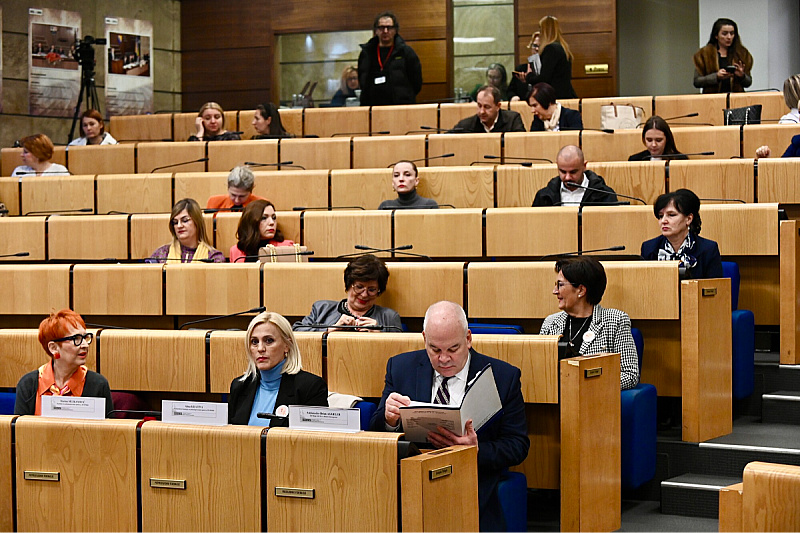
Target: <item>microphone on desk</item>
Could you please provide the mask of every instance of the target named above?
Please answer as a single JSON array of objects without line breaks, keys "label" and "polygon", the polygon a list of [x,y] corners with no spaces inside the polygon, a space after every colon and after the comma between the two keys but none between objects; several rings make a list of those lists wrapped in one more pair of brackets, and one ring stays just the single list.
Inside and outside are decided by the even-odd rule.
[{"label": "microphone on desk", "polygon": [[110,325],[93,323],[85,322],[85,325],[90,327],[102,329],[121,329],[125,330],[132,329],[127,327]]},{"label": "microphone on desk", "polygon": [[178,331],[189,325],[211,321],[219,319],[228,318],[245,314],[250,313],[260,313],[265,311],[267,307],[262,306],[243,311],[229,314],[210,317],[205,318],[187,322],[179,326]]},{"label": "microphone on desk", "polygon": [[367,210],[361,206],[339,206],[317,207],[293,206],[292,211],[303,211],[310,210],[308,211],[327,210],[329,211],[334,210]]},{"label": "microphone on desk", "polygon": [[654,155],[647,156],[651,159],[673,159],[684,156],[710,156],[715,155],[715,151],[707,151],[703,152],[688,153],[672,154],[665,154],[658,156],[652,156]]},{"label": "microphone on desk", "polygon": [[284,421],[288,419],[288,417],[284,416],[280,416],[269,413],[263,412],[258,412],[256,417],[260,418],[272,420],[277,421]]},{"label": "microphone on desk", "polygon": [[581,131],[595,131],[610,134],[614,134],[615,130],[614,129],[602,128],[582,128]]},{"label": "microphone on desk", "polygon": [[[141,261],[146,264],[160,264],[167,263],[171,261],[183,262],[183,258],[169,258],[169,257],[161,259],[149,257],[147,258],[143,258]],[[205,258],[203,259],[198,259],[195,261],[206,263],[215,263],[217,262],[210,258]],[[193,258],[192,262],[196,260]]]},{"label": "microphone on desk", "polygon": [[[456,153],[448,153],[446,154],[428,157],[409,160],[409,162],[415,163],[423,161],[427,162],[428,160],[438,159],[454,157]],[[391,168],[397,164],[397,162],[387,165],[387,168]]]},{"label": "microphone on desk", "polygon": [[[572,185],[576,187],[591,191],[604,193],[607,194],[610,192],[600,189],[573,183]],[[615,190],[613,193],[617,196],[625,198],[632,200],[636,200],[640,202],[645,205],[648,204],[642,199],[618,193]]]},{"label": "microphone on desk", "polygon": [[419,130],[413,130],[406,132],[406,135],[410,133],[416,133],[432,131],[438,133],[451,133],[468,132],[465,128],[461,127],[445,128],[437,128],[437,127],[421,125]]},{"label": "microphone on desk", "polygon": [[190,164],[195,163],[202,162],[206,162],[210,159],[207,157],[203,157],[195,160],[185,161],[183,162],[166,165],[153,168],[149,173],[153,173],[159,170]]},{"label": "microphone on desk", "polygon": [[26,257],[30,256],[30,252],[16,252],[18,253],[4,254],[0,255],[0,258],[15,257]]},{"label": "microphone on desk", "polygon": [[[522,161],[533,162],[546,162],[551,164],[554,162],[546,158],[517,157],[511,157],[507,156],[503,159],[508,160]],[[484,159],[501,159],[501,156],[491,155],[483,155]]]},{"label": "microphone on desk", "polygon": [[574,206],[578,205],[582,207],[593,206],[628,206],[631,204],[629,201],[591,202],[582,202],[557,202],[551,205],[554,206]]},{"label": "microphone on desk", "polygon": [[201,211],[205,214],[211,214],[221,212],[239,212],[244,210],[244,206],[234,206],[229,208],[206,208]]},{"label": "microphone on desk", "polygon": [[405,245],[382,249],[372,247],[358,244],[353,247],[358,250],[362,250],[362,252],[351,253],[338,256],[335,259],[359,256],[368,254],[381,252],[396,253],[407,256],[424,258],[430,261],[432,261],[431,257],[426,255],[407,252],[404,250],[409,250],[413,248],[412,244]]},{"label": "microphone on desk", "polygon": [[9,210],[7,208],[3,207],[4,208],[0,209],[0,215],[7,215],[9,214]]},{"label": "microphone on desk", "polygon": [[401,332],[403,331],[401,327],[390,325],[378,325],[380,324],[372,325],[343,325],[314,323],[303,327],[309,327],[323,329],[334,328],[346,330],[361,330],[363,329],[380,331],[381,330],[393,330]]},{"label": "microphone on desk", "polygon": [[[271,256],[267,254],[262,254],[258,255],[247,255],[238,257],[237,259],[232,262],[236,263],[242,260],[249,259],[270,258]],[[310,250],[306,250],[302,251],[296,251],[292,253],[280,254],[281,257],[290,256],[309,256],[314,254],[314,251]],[[280,247],[289,249],[292,247]]]},{"label": "microphone on desk", "polygon": [[702,198],[698,199],[701,201],[712,202],[732,202],[746,204],[747,202],[741,199],[729,198]]},{"label": "microphone on desk", "polygon": [[277,163],[267,163],[249,162],[245,162],[244,165],[250,167],[256,167],[279,166],[286,166],[293,165],[295,161],[284,161]]},{"label": "microphone on desk", "polygon": [[693,122],[675,122],[671,125],[674,126],[718,126],[716,125],[711,123]]},{"label": "microphone on desk", "polygon": [[74,213],[93,213],[95,209],[91,208],[79,208],[81,209],[61,210],[33,211],[27,212],[22,216],[35,215],[44,215]]},{"label": "microphone on desk", "polygon": [[578,255],[579,256],[588,253],[611,251],[623,251],[627,248],[623,245],[615,246],[597,249],[587,250],[581,250],[568,252],[564,253],[548,254],[540,257],[536,260],[541,261],[553,257],[557,257]]},{"label": "microphone on desk", "polygon": [[[20,171],[15,173],[15,176],[41,175],[50,175],[63,176],[65,173],[65,171],[47,171],[39,173],[36,171]],[[71,175],[75,175],[70,171],[66,169],[66,174]]]},{"label": "microphone on desk", "polygon": [[[699,112],[694,112],[692,113],[686,114],[672,117],[664,118],[662,119],[666,121],[667,121],[685,118],[690,118],[699,116]],[[644,123],[637,125],[637,127],[643,127]]]},{"label": "microphone on desk", "polygon": [[[417,206],[408,205],[406,206],[402,205],[398,205],[390,208],[388,209],[393,210],[418,209],[422,209],[421,208]],[[442,204],[437,204],[439,208],[440,207],[446,207],[454,209],[458,209],[452,204],[448,204],[440,203]]]},{"label": "microphone on desk", "polygon": [[122,144],[134,142],[140,142],[144,143],[149,142],[175,142],[173,138],[151,139],[131,139],[128,138],[124,139],[117,139],[118,143]]},{"label": "microphone on desk", "polygon": [[366,132],[347,132],[335,133],[331,135],[331,137],[344,136],[362,136],[367,135],[365,136],[378,135],[386,135],[390,134],[390,131],[378,131],[372,132],[368,131]]}]

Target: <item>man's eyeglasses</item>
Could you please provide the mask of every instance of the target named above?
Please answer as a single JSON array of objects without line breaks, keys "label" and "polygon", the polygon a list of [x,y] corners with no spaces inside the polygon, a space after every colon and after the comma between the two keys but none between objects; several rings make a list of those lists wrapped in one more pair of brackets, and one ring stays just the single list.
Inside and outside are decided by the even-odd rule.
[{"label": "man's eyeglasses", "polygon": [[389,31],[393,30],[397,27],[393,25],[380,25],[376,27],[377,32],[378,31]]},{"label": "man's eyeglasses", "polygon": [[87,345],[91,345],[93,341],[94,335],[93,333],[87,333],[85,334],[75,334],[70,336],[54,339],[53,342],[72,341],[75,346],[80,346],[85,339]]},{"label": "man's eyeglasses", "polygon": [[371,296],[375,296],[380,293],[380,289],[376,287],[367,287],[358,283],[352,285],[353,290],[357,293],[361,293],[365,291]]}]

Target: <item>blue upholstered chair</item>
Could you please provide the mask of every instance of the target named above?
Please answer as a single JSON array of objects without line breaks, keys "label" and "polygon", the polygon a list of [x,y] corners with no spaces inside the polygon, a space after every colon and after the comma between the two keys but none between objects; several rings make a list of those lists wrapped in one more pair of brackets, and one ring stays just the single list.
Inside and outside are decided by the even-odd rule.
[{"label": "blue upholstered chair", "polygon": [[[640,382],[635,388],[621,391],[621,483],[623,489],[635,489],[653,478],[655,474],[656,464],[657,414],[657,391],[653,385]],[[643,340],[641,332],[636,328],[632,328],[632,332],[636,346],[640,371],[642,366]]]},{"label": "blue upholstered chair", "polygon": [[523,334],[524,332],[522,326],[511,324],[503,324],[481,323],[470,322],[468,326],[472,334],[503,334],[507,335],[514,334]]},{"label": "blue upholstered chair", "polygon": [[16,395],[12,392],[0,392],[0,414],[5,415],[13,415],[14,413],[15,399]]},{"label": "blue upholstered chair", "polygon": [[361,430],[365,431],[369,430],[370,421],[373,415],[377,408],[377,406],[375,403],[367,401],[361,401],[356,403],[354,407],[358,408],[360,411],[360,424]]},{"label": "blue upholstered chair", "polygon": [[527,531],[527,480],[525,475],[519,472],[514,472],[508,471],[502,476],[498,486],[498,493],[501,509],[506,525],[506,531],[513,532],[522,532]]},{"label": "blue upholstered chair", "polygon": [[755,335],[754,316],[751,310],[738,310],[738,303],[740,280],[738,263],[726,261],[722,263],[724,277],[731,278],[732,327],[732,394],[735,399],[741,399],[750,396],[754,390],[754,369]]}]

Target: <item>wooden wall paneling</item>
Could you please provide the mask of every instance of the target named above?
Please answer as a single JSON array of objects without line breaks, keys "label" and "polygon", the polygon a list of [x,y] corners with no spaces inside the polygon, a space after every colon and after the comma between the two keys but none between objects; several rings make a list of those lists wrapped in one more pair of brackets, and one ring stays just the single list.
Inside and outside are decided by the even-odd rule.
[{"label": "wooden wall paneling", "polygon": [[48,219],[48,251],[50,259],[77,260],[103,260],[107,259],[120,260],[128,260],[128,215],[96,215],[83,217],[73,216],[53,216]]},{"label": "wooden wall paneling", "polygon": [[[610,20],[606,19],[607,29],[603,31],[584,33],[571,33],[564,35],[575,58],[572,67],[572,83],[576,93],[580,98],[614,96],[617,92],[617,87],[616,12],[616,3],[604,1],[606,16],[612,16]],[[608,74],[591,74],[586,72],[586,65],[608,64]],[[613,14],[606,13],[613,10]]]},{"label": "wooden wall paneling", "polygon": [[531,167],[526,167],[511,165],[500,165],[495,168],[497,185],[496,202],[498,208],[509,207],[531,207],[537,191],[546,186],[551,179],[558,176],[557,166],[553,164],[536,164]]},{"label": "wooden wall paneling", "polygon": [[279,153],[281,161],[291,161],[307,170],[314,169],[347,169],[351,167],[351,151],[349,138],[329,138],[325,139],[281,139],[279,147]]},{"label": "wooden wall paneling", "polygon": [[800,160],[793,158],[768,159],[762,158],[758,160],[758,184],[757,196],[759,202],[800,203],[800,184],[796,178],[800,169]]},{"label": "wooden wall paneling", "polygon": [[[202,142],[152,142],[137,144],[137,174],[150,173],[158,167],[200,159],[206,156],[206,143]],[[164,169],[171,173],[176,172],[206,172],[206,162],[195,162]]]},{"label": "wooden wall paneling", "polygon": [[[11,328],[9,329],[0,329],[0,356],[5,363],[0,370],[0,387],[14,388],[23,375],[38,368],[50,360],[50,356],[46,353],[38,340],[38,328]],[[93,371],[97,369],[96,344],[90,344],[86,360],[86,367]],[[96,334],[98,330],[88,329],[92,332]]]},{"label": "wooden wall paneling", "polygon": [[[49,315],[51,309],[61,309],[68,308],[70,304],[69,272],[71,265],[26,264],[28,265],[0,265],[0,278],[4,280],[6,291],[6,297],[0,301],[0,314],[17,315]],[[30,289],[36,286],[36,292]]]},{"label": "wooden wall paneling", "polygon": [[[590,163],[587,168],[604,177],[607,184],[616,192],[641,199],[648,204],[654,204],[658,196],[666,192],[666,180],[665,161],[648,161],[646,162],[620,162]],[[633,205],[642,205],[641,202],[618,196],[618,201],[628,201]]]},{"label": "wooden wall paneling", "polygon": [[119,144],[103,146],[72,146],[68,152],[68,160],[70,172],[74,174],[98,174],[135,173],[135,144]]},{"label": "wooden wall paneling", "polygon": [[[132,531],[137,529],[137,430],[138,420],[68,420],[28,416],[17,419],[15,423],[16,484],[17,496],[17,526],[19,530],[30,531],[64,530],[69,531],[100,531],[123,530]],[[24,480],[24,471],[59,472],[60,482]],[[44,507],[50,512],[41,512]]]},{"label": "wooden wall paneling", "polygon": [[163,265],[140,264],[136,265],[75,265],[73,269],[73,302],[74,310],[83,315],[144,315],[161,316],[163,312],[162,279]]},{"label": "wooden wall paneling", "polygon": [[2,261],[45,261],[45,222],[48,218],[44,216],[32,216],[30,217],[6,217],[0,218],[0,254],[12,254],[22,252],[29,252],[27,257],[4,257]]},{"label": "wooden wall paneling", "polygon": [[[210,142],[207,149],[209,159],[208,164],[208,172],[229,172],[236,166],[243,165],[247,162],[273,164],[278,163],[278,139],[273,140],[264,140],[229,142]],[[268,169],[272,167],[255,167],[251,170],[258,168]]]},{"label": "wooden wall paneling", "polygon": [[420,183],[417,189],[421,196],[435,199],[440,204],[449,204],[459,208],[485,208],[494,207],[494,179],[493,166],[468,166],[459,168],[443,167],[427,167],[419,169]]},{"label": "wooden wall paneling", "polygon": [[233,313],[260,306],[260,271],[261,263],[238,263],[234,264],[166,264],[166,314],[171,315],[219,315]]},{"label": "wooden wall paneling", "polygon": [[[670,190],[674,191],[681,188],[690,189],[702,199],[739,199],[752,204],[755,200],[755,179],[753,159],[733,159],[731,160],[705,160],[685,161],[675,160],[669,162]],[[712,200],[707,200],[703,203],[719,203]]]},{"label": "wooden wall paneling", "polygon": [[94,175],[84,175],[82,176],[71,176],[67,178],[54,176],[29,176],[22,178],[22,214],[33,212],[48,212],[74,210],[88,208],[94,210]]},{"label": "wooden wall paneling", "polygon": [[[406,136],[401,133],[391,137],[374,136],[370,137],[355,137],[352,142],[353,154],[353,161],[352,168],[357,169],[365,169],[384,168],[400,160],[423,160],[416,163],[417,167],[425,166],[425,135],[412,135]],[[410,118],[406,124],[401,124],[399,128],[404,129],[409,126],[416,129],[425,123],[417,123],[419,119]],[[382,107],[373,107],[373,131],[385,131],[380,129],[376,130],[375,121],[375,112]],[[435,165],[439,164],[440,160],[432,160],[430,164]],[[433,123],[437,123],[434,117]],[[408,106],[396,106],[400,107],[410,107]],[[395,125],[395,129],[399,127]]]},{"label": "wooden wall paneling", "polygon": [[[571,252],[579,249],[578,242],[578,206],[563,206],[565,207],[505,208],[487,209],[485,219],[486,247],[486,255],[490,257],[515,257],[528,256],[532,257]],[[558,228],[558,231],[544,231],[548,228]]]},{"label": "wooden wall paneling", "polygon": [[483,232],[482,209],[441,209],[437,210],[400,210],[395,213],[394,222],[396,245],[413,244],[413,252],[433,257],[481,257],[483,253]]},{"label": "wooden wall paneling", "polygon": [[330,174],[331,190],[331,206],[338,207],[342,206],[361,207],[368,210],[377,209],[382,201],[397,198],[397,194],[392,187],[392,168],[371,168],[360,170],[332,170]]},{"label": "wooden wall paneling", "polygon": [[122,174],[100,175],[95,177],[98,214],[108,214],[113,211],[124,213],[170,213],[173,204],[172,179],[172,173],[159,173],[155,174]]},{"label": "wooden wall paneling", "polygon": [[311,170],[305,171],[289,170],[287,171],[256,171],[254,193],[270,200],[279,211],[287,211],[299,206],[308,207],[328,207],[328,170]]}]

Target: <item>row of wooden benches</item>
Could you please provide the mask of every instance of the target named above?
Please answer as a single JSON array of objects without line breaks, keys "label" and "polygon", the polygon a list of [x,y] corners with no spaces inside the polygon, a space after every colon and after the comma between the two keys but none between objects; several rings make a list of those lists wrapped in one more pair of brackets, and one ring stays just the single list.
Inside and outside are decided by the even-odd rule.
[{"label": "row of wooden benches", "polygon": [[[57,147],[52,161],[68,166],[72,174],[101,174],[152,173],[161,169],[184,172],[229,171],[232,167],[249,162],[263,164],[263,169],[349,169],[384,168],[401,159],[416,160],[423,166],[468,166],[473,164],[522,163],[540,164],[555,161],[558,150],[568,144],[581,146],[588,161],[600,162],[627,161],[628,157],[642,150],[641,129],[625,129],[609,133],[587,130],[558,132],[470,134],[447,134],[353,137],[216,142],[142,142],[107,146]],[[710,153],[691,157],[695,159],[753,158],[759,145],[769,145],[778,158],[796,134],[800,133],[800,125],[771,125],[739,126],[690,126],[674,129],[674,136],[678,149],[686,153]],[[14,169],[21,164],[21,148],[3,148],[0,169],[3,176],[10,176]]]}]

